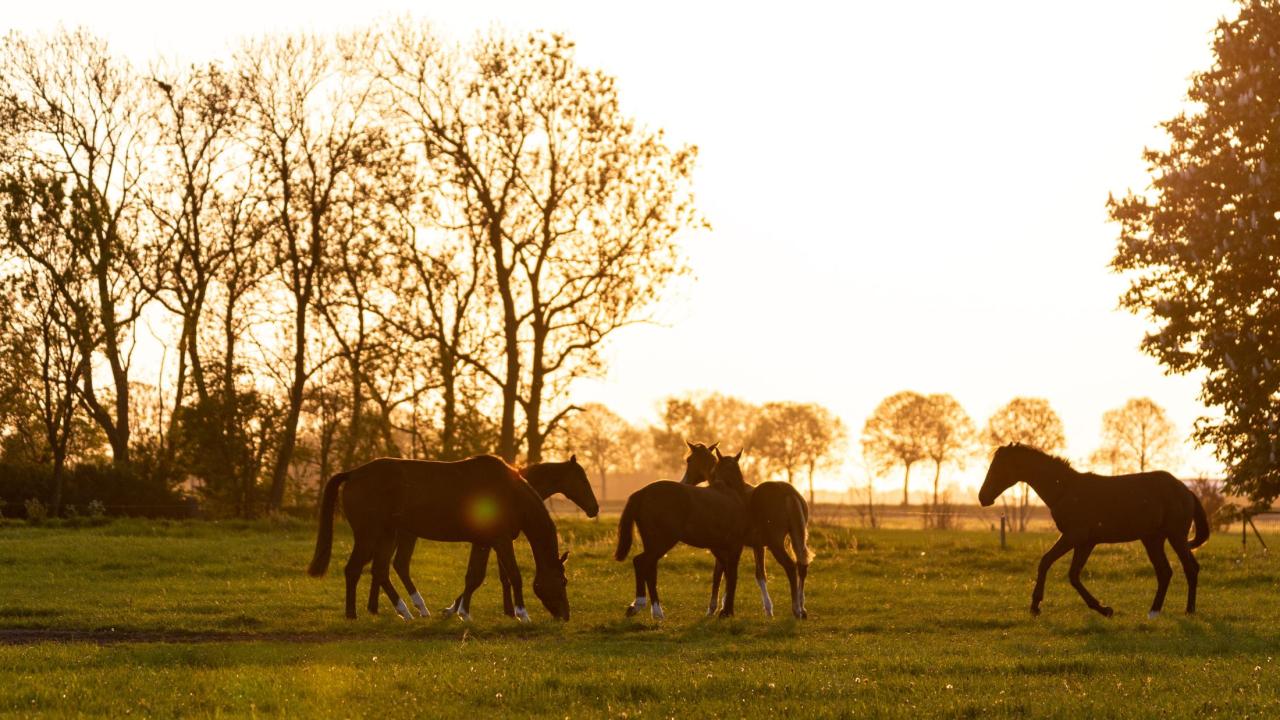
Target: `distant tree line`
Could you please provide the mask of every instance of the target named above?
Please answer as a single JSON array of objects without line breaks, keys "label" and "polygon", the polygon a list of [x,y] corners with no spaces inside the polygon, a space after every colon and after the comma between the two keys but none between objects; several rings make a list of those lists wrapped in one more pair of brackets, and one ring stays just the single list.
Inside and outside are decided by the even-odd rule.
[{"label": "distant tree line", "polygon": [[228,62],[134,68],[85,31],[6,36],[0,50],[0,464],[48,467],[56,514],[69,464],[96,463],[155,487],[191,476],[206,499],[229,514],[249,515],[307,502],[315,479],[376,454],[450,459],[483,451],[538,462],[550,437],[578,410],[566,400],[569,384],[604,367],[600,347],[615,331],[647,319],[653,300],[686,268],[676,240],[681,231],[701,226],[690,186],[697,149],[671,143],[623,111],[614,78],[575,61],[573,44],[557,34],[513,38],[494,31],[466,44],[446,43],[424,26],[404,21],[337,36],[271,35],[244,42]]}]

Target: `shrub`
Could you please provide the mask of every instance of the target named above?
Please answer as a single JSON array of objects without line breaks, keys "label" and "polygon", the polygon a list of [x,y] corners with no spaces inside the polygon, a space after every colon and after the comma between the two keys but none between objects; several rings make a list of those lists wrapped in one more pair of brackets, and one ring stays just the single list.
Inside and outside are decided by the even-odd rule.
[{"label": "shrub", "polygon": [[100,500],[94,499],[88,503],[87,510],[88,517],[92,519],[96,519],[104,517],[106,513],[106,509],[104,504]]},{"label": "shrub", "polygon": [[45,520],[48,514],[48,509],[39,499],[34,497],[27,499],[24,503],[27,517],[27,521],[32,524],[39,524]]}]

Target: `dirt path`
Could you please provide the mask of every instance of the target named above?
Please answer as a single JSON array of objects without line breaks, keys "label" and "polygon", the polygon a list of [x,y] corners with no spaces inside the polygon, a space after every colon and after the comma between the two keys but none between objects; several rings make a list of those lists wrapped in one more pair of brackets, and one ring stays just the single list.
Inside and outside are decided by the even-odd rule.
[{"label": "dirt path", "polygon": [[101,645],[123,643],[217,643],[262,642],[314,643],[368,639],[347,635],[328,633],[178,632],[116,630],[4,629],[0,629],[0,645],[28,645],[44,643],[92,643]]}]

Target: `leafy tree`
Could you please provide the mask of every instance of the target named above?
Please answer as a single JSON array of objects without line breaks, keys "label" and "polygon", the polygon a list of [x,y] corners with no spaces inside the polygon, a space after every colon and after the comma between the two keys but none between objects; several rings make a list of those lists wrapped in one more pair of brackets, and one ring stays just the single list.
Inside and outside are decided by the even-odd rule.
[{"label": "leafy tree", "polygon": [[[988,446],[993,449],[1012,443],[1028,445],[1049,453],[1060,453],[1065,447],[1065,435],[1062,422],[1047,400],[1040,398],[1016,397],[993,413],[988,420],[983,436]],[[1026,532],[1030,510],[1030,486],[1020,481],[1021,493],[1016,503],[1015,526],[1018,531]]]},{"label": "leafy tree", "polygon": [[861,441],[864,455],[869,467],[880,474],[900,464],[904,467],[903,505],[909,504],[909,481],[911,468],[915,463],[927,458],[926,437],[931,430],[928,400],[923,395],[910,391],[904,391],[883,399],[864,424]]},{"label": "leafy tree", "polygon": [[1175,426],[1168,418],[1163,408],[1148,398],[1135,398],[1126,402],[1124,406],[1106,412],[1103,417],[1102,444],[1092,457],[1093,464],[1107,466],[1112,474],[1141,472],[1170,465],[1175,461],[1178,440]]},{"label": "leafy tree", "polygon": [[1151,178],[1149,190],[1109,201],[1110,217],[1121,226],[1113,268],[1131,280],[1121,304],[1149,318],[1156,326],[1143,339],[1142,348],[1175,373],[1203,372],[1201,399],[1221,412],[1198,420],[1193,435],[1197,442],[1212,444],[1219,460],[1227,467],[1227,489],[1269,505],[1280,493],[1280,379],[1280,308],[1276,278],[1280,273],[1280,130],[1274,119],[1280,110],[1280,27],[1275,0],[1240,0],[1237,18],[1219,21],[1213,38],[1214,64],[1193,76],[1188,93],[1191,108],[1162,124],[1169,140],[1168,148],[1147,149],[1144,155]]},{"label": "leafy tree", "polygon": [[571,416],[564,426],[563,441],[565,449],[576,454],[592,478],[596,479],[599,487],[599,498],[602,502],[608,498],[608,478],[610,473],[634,470],[635,445],[645,443],[647,438],[629,423],[604,405],[592,403],[584,405],[582,411]]},{"label": "leafy tree", "polygon": [[962,468],[973,451],[977,437],[973,423],[961,405],[949,394],[933,394],[926,397],[924,405],[925,429],[923,436],[923,449],[925,457],[935,464],[932,504],[937,509],[939,498],[939,486],[942,467],[948,464]]},{"label": "leafy tree", "polygon": [[770,402],[761,407],[752,437],[751,446],[763,465],[767,475],[781,474],[788,483],[794,484],[796,473],[807,469],[810,504],[814,502],[814,475],[819,466],[828,464],[835,459],[834,453],[844,442],[846,435],[843,423],[827,409],[817,404],[788,402]]}]

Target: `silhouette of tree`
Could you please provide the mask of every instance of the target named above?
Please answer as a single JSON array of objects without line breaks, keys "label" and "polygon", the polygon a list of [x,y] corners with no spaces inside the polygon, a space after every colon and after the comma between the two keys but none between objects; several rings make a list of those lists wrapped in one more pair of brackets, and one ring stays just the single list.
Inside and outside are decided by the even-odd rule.
[{"label": "silhouette of tree", "polygon": [[933,394],[925,398],[924,409],[926,430],[923,435],[923,454],[935,464],[932,503],[933,507],[938,507],[941,470],[943,465],[950,464],[962,469],[975,448],[977,436],[973,423],[961,405],[949,394]]},{"label": "silhouette of tree", "polygon": [[81,31],[62,31],[57,34],[30,38],[15,33],[6,37],[0,50],[0,94],[15,125],[11,130],[20,148],[14,161],[26,170],[11,176],[11,181],[41,177],[53,182],[49,192],[31,196],[51,203],[40,209],[46,222],[58,225],[57,234],[41,238],[54,245],[28,245],[29,236],[19,233],[9,238],[12,247],[48,275],[68,310],[81,356],[105,358],[111,386],[100,390],[93,370],[80,373],[79,398],[109,440],[115,464],[123,466],[130,463],[130,360],[134,346],[132,328],[150,297],[143,278],[153,275],[151,265],[165,253],[149,246],[141,222],[141,192],[147,150],[139,80],[128,65],[111,56],[104,42]]},{"label": "silhouette of tree", "polygon": [[[687,448],[684,441],[711,443],[719,442],[724,448],[740,448],[752,443],[760,408],[739,398],[718,393],[696,393],[688,395],[666,398],[660,410],[662,426],[651,428],[652,443],[661,471],[667,474],[679,474]],[[750,453],[742,458],[743,474],[749,477],[761,459],[756,453]]]},{"label": "silhouette of tree", "polygon": [[1169,139],[1168,149],[1148,149],[1144,155],[1151,177],[1150,189],[1108,201],[1111,219],[1120,225],[1118,247],[1111,267],[1131,280],[1121,303],[1131,311],[1149,316],[1156,326],[1143,340],[1142,347],[1174,373],[1203,372],[1201,399],[1221,412],[1197,421],[1193,438],[1214,447],[1217,458],[1227,467],[1227,489],[1268,506],[1280,493],[1280,406],[1273,400],[1280,391],[1280,360],[1275,339],[1280,328],[1280,306],[1275,302],[1280,253],[1273,251],[1280,222],[1280,195],[1272,191],[1280,177],[1280,136],[1274,121],[1280,96],[1280,28],[1275,21],[1276,5],[1268,0],[1242,0],[1237,18],[1219,22],[1213,40],[1214,60],[1208,69],[1193,75],[1188,93],[1191,108],[1162,124]]},{"label": "silhouette of tree", "polygon": [[[1047,400],[1039,398],[1016,397],[992,414],[987,423],[984,433],[986,444],[993,450],[1001,446],[1013,443],[1028,445],[1049,453],[1060,453],[1065,447],[1065,435],[1062,422]],[[1020,532],[1025,532],[1029,521],[1031,488],[1025,483],[1020,481],[1021,493],[1016,503],[1015,528]]]},{"label": "silhouette of tree", "polygon": [[1092,457],[1093,464],[1108,467],[1111,474],[1120,474],[1140,472],[1167,466],[1175,461],[1178,440],[1175,427],[1161,407],[1148,398],[1135,398],[1126,402],[1124,406],[1106,412],[1103,417],[1102,444]]},{"label": "silhouette of tree", "polygon": [[770,402],[761,407],[750,445],[764,467],[766,476],[781,474],[788,483],[795,484],[795,475],[802,469],[808,470],[810,504],[814,502],[814,474],[819,467],[834,460],[834,451],[845,441],[846,433],[842,421],[817,403]]},{"label": "silhouette of tree", "polygon": [[626,421],[604,405],[592,403],[584,405],[582,411],[571,416],[564,426],[563,442],[567,449],[577,455],[592,478],[597,479],[600,491],[598,497],[602,501],[608,498],[608,477],[611,472],[626,472],[631,470],[634,456],[633,444],[644,441],[644,436]]},{"label": "silhouette of tree", "polygon": [[864,456],[869,467],[878,473],[883,473],[899,464],[904,467],[903,505],[909,504],[909,478],[912,465],[928,457],[926,450],[926,436],[932,430],[927,399],[923,395],[910,391],[904,391],[883,399],[865,423],[861,440]]}]

